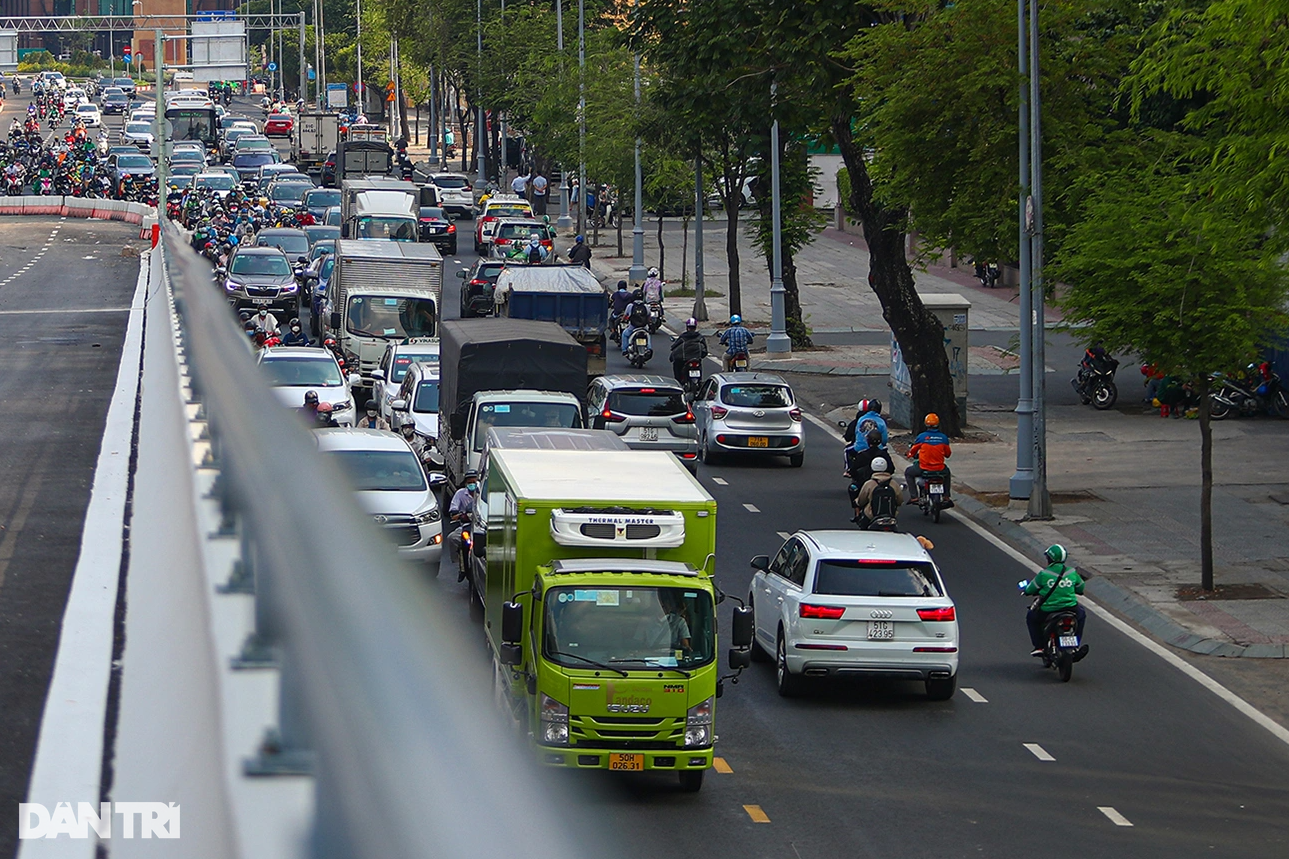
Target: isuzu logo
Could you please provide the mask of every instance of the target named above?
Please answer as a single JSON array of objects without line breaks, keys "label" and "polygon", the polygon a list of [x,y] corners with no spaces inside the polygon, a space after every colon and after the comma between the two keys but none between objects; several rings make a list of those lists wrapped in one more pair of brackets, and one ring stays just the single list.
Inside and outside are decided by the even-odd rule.
[{"label": "isuzu logo", "polygon": [[882,610],[872,610],[870,614],[871,618],[878,619],[889,619],[893,617],[893,612],[890,610]]}]

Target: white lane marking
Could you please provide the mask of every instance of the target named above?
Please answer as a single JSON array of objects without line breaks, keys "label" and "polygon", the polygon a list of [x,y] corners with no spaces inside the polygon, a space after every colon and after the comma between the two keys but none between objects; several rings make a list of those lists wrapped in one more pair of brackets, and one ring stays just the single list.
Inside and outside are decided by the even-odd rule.
[{"label": "white lane marking", "polygon": [[986,703],[988,702],[986,698],[973,688],[965,687],[961,687],[960,690],[970,701],[977,703]]},{"label": "white lane marking", "polygon": [[712,479],[714,483],[721,485],[728,485],[728,482],[724,479],[720,477],[713,477]]},{"label": "white lane marking", "polygon": [[1126,827],[1131,827],[1134,825],[1131,822],[1113,807],[1098,807],[1098,810],[1117,826]]},{"label": "white lane marking", "polygon": [[744,503],[743,505],[748,512],[757,513],[761,512],[757,506],[753,504],[749,503]]},{"label": "white lane marking", "polygon": [[[1269,717],[1216,680],[1162,645],[1137,630],[1091,599],[1085,596],[1082,601],[1086,609],[1127,637],[1157,656],[1211,692],[1270,733],[1283,743],[1289,744],[1289,729]],[[970,517],[965,515],[957,517],[959,521],[1028,569],[1037,570],[1038,565]]]},{"label": "white lane marking", "polygon": [[1034,755],[1039,761],[1055,761],[1055,758],[1044,749],[1038,743],[1023,743],[1024,747]]},{"label": "white lane marking", "polygon": [[777,534],[781,539],[786,540],[791,536],[789,532],[781,531],[776,531]]}]

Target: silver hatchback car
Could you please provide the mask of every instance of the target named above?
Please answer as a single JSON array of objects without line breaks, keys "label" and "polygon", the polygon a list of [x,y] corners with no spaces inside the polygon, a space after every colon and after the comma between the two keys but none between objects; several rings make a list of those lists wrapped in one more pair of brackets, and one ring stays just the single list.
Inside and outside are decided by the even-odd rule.
[{"label": "silver hatchback car", "polygon": [[791,466],[800,467],[804,461],[805,443],[802,412],[796,405],[791,387],[780,376],[759,372],[715,373],[704,382],[692,404],[698,435],[698,453],[700,460],[710,465],[727,453],[753,454],[788,457]]},{"label": "silver hatchback car", "polygon": [[685,404],[683,388],[673,379],[659,375],[639,374],[600,376],[591,383],[588,393],[589,427],[615,432],[630,449],[671,451],[693,472],[697,467],[698,448],[694,414]]}]

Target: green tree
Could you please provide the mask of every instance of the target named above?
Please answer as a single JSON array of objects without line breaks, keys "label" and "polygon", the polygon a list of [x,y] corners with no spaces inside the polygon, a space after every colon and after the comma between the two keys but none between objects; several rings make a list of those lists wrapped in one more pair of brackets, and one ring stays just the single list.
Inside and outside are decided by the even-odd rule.
[{"label": "green tree", "polygon": [[1176,171],[1163,162],[1154,169],[1131,169],[1095,176],[1084,216],[1070,231],[1069,238],[1054,261],[1052,274],[1071,285],[1061,304],[1066,320],[1087,325],[1080,333],[1088,341],[1120,353],[1131,353],[1192,384],[1199,399],[1201,490],[1201,586],[1207,591],[1213,589],[1212,496],[1212,438],[1209,409],[1209,374],[1216,370],[1232,370],[1250,361],[1287,324],[1284,309],[1289,293],[1289,277],[1280,259],[1237,201],[1211,197],[1203,177]]}]

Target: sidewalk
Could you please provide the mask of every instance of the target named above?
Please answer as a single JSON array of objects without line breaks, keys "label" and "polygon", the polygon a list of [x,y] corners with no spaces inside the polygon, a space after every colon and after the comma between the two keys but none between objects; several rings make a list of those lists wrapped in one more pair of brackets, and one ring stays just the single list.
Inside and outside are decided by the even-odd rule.
[{"label": "sidewalk", "polygon": [[[1048,522],[1022,522],[1024,511],[1008,505],[1008,482],[1015,470],[1015,416],[1009,408],[972,405],[969,410],[970,437],[956,445],[952,465],[961,511],[983,522],[1037,560],[1046,546],[1058,541],[1067,546],[1077,566],[1093,574],[1088,593],[1166,643],[1200,654],[1284,658],[1289,640],[1289,474],[1268,451],[1285,450],[1289,423],[1258,418],[1215,423],[1213,524],[1219,593],[1199,600],[1199,437],[1197,421],[1161,418],[1138,407],[1136,377],[1124,373],[1119,410],[1100,412],[1084,406],[1052,406],[1048,414],[1048,476],[1056,516]],[[828,229],[796,258],[803,309],[816,332],[888,332],[875,296],[867,286],[868,252],[859,234]],[[830,377],[885,376],[889,371],[889,346],[875,344],[871,333],[865,345],[823,346],[779,361],[753,354],[753,366],[785,373],[806,388],[855,388],[849,381],[827,382]],[[920,291],[957,292],[972,302],[970,329],[974,331],[1012,331],[1017,327],[1014,289],[985,290],[975,281],[970,268],[952,268],[943,260],[915,274]],[[768,273],[745,234],[740,241],[744,317],[756,327],[769,327]],[[712,328],[727,316],[724,222],[706,223],[704,260],[707,286],[723,294],[706,299]],[[998,346],[972,345],[969,371],[976,376],[1014,373],[1016,357]],[[610,283],[625,277],[631,259],[607,255],[616,249],[616,235],[603,233],[592,264],[597,276]],[[669,281],[679,281],[681,236],[678,221],[665,229]],[[673,322],[692,313],[692,297],[666,299],[667,315]],[[645,228],[645,265],[657,264],[656,224]],[[853,415],[814,403],[806,403],[830,421]],[[688,271],[693,271],[691,232]],[[1055,374],[1049,384],[1066,383]]]}]

